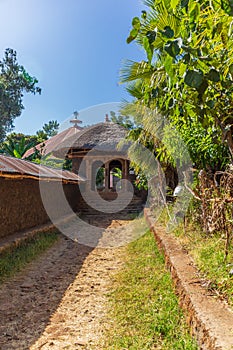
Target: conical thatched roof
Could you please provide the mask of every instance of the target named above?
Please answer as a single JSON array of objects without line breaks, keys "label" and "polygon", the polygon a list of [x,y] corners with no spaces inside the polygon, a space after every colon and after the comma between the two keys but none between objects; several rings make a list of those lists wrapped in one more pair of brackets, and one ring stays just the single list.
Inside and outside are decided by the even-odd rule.
[{"label": "conical thatched roof", "polygon": [[62,153],[67,152],[71,149],[80,150],[90,150],[94,148],[110,151],[117,151],[117,146],[120,141],[126,137],[127,131],[124,127],[114,123],[110,122],[103,122],[84,128],[79,132],[77,134],[65,139],[58,147],[54,149],[54,154],[57,154],[62,151]]}]

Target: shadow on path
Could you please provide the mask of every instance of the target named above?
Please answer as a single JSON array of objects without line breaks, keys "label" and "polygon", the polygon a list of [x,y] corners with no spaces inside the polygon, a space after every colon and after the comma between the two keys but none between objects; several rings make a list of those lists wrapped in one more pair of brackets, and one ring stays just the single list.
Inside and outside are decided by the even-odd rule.
[{"label": "shadow on path", "polygon": [[[53,246],[34,261],[30,263],[18,274],[0,286],[0,350],[25,350],[30,348],[40,337],[50,322],[51,317],[57,309],[67,289],[74,281],[82,267],[85,260],[94,248],[79,244],[71,239],[61,235],[58,241]],[[111,221],[109,217],[102,216],[97,219],[87,218],[88,222],[101,227],[103,233],[108,231],[110,226],[111,238],[116,235],[115,231],[111,230]],[[122,230],[121,223],[117,231]],[[124,238],[126,232],[122,231]]]},{"label": "shadow on path", "polygon": [[40,257],[30,264],[21,272],[3,284],[0,288],[0,350],[28,349],[40,336],[49,322],[51,316],[57,308],[67,288],[73,281],[80,270],[85,259],[93,249],[79,244],[63,236],[61,236],[54,246],[44,253]]}]

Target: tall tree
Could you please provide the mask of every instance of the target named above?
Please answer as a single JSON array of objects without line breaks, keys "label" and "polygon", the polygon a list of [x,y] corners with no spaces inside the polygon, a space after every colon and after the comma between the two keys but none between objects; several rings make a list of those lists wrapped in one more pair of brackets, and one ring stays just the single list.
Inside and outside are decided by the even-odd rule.
[{"label": "tall tree", "polygon": [[[133,27],[128,38],[128,43],[135,39],[144,48],[146,55],[146,60],[139,62],[128,62],[122,71],[122,81],[130,83],[127,89],[135,99],[136,103],[158,111],[162,116],[166,116],[173,125],[179,130],[190,150],[194,159],[200,155],[201,148],[206,148],[206,140],[208,140],[209,151],[204,160],[199,157],[201,166],[208,160],[208,166],[214,169],[225,164],[218,165],[219,158],[223,158],[225,163],[230,154],[233,158],[233,119],[232,115],[233,105],[233,30],[232,22],[233,10],[232,2],[228,0],[221,2],[214,0],[163,0],[159,1],[145,0],[145,4],[149,7],[148,12],[143,11],[142,16],[134,18],[132,22]],[[201,134],[205,141],[198,143],[195,135]],[[143,126],[152,125],[153,119],[148,121],[142,120]]]},{"label": "tall tree", "polygon": [[0,62],[0,141],[3,140],[7,132],[11,131],[13,127],[14,119],[20,116],[24,108],[23,103],[23,97],[25,92],[34,94],[41,93],[41,89],[37,86],[38,80],[34,77],[30,76],[27,72],[24,67],[18,64],[16,51],[12,49],[6,49],[4,58]]},{"label": "tall tree", "polygon": [[48,137],[50,137],[54,136],[58,133],[59,125],[58,121],[56,120],[52,120],[47,123],[46,122],[42,128],[44,132],[45,132]]}]

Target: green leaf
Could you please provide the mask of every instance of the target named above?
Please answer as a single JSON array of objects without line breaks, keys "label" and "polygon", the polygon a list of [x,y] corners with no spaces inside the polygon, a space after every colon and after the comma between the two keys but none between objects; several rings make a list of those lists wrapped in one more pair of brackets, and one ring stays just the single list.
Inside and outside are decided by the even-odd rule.
[{"label": "green leaf", "polygon": [[171,57],[176,57],[180,52],[180,47],[177,40],[173,40],[175,41],[169,41],[165,44],[164,49]]},{"label": "green leaf", "polygon": [[179,2],[179,0],[171,0],[170,4],[172,9],[175,9],[177,6]]},{"label": "green leaf", "polygon": [[189,0],[181,0],[181,4],[180,2],[181,8],[187,7],[189,3]]},{"label": "green leaf", "polygon": [[141,18],[145,20],[147,17],[147,12],[144,10],[142,10],[141,13]]},{"label": "green leaf", "polygon": [[170,98],[168,104],[168,108],[172,108],[174,105],[174,99],[172,98]]},{"label": "green leaf", "polygon": [[222,0],[221,3],[221,7],[228,15],[233,16],[233,0]]},{"label": "green leaf", "polygon": [[195,2],[192,7],[191,6],[189,18],[191,27],[193,29],[195,29],[198,23],[200,15],[200,4],[196,2]]},{"label": "green leaf", "polygon": [[18,158],[22,158],[19,152],[18,152],[15,148],[13,152],[15,157]]},{"label": "green leaf", "polygon": [[155,41],[156,37],[156,32],[154,31],[149,31],[146,33],[146,37],[148,38],[150,44],[151,44]]},{"label": "green leaf", "polygon": [[186,70],[187,66],[187,65],[181,62],[179,69],[179,75],[183,76]]},{"label": "green leaf", "polygon": [[229,67],[229,72],[233,77],[233,65],[232,63]]},{"label": "green leaf", "polygon": [[132,29],[130,32],[130,34],[128,38],[127,37],[127,42],[128,44],[134,40],[137,36],[138,34],[138,30],[136,29]]},{"label": "green leaf", "polygon": [[34,80],[23,68],[23,73],[22,74],[24,79],[29,83],[33,83],[34,81]]},{"label": "green leaf", "polygon": [[153,50],[149,42],[149,39],[145,36],[143,39],[143,45],[145,50],[147,54],[148,61],[151,62],[153,55]]},{"label": "green leaf", "polygon": [[188,70],[185,76],[184,81],[187,85],[193,88],[194,88],[198,89],[201,85],[203,81],[203,73],[199,71],[189,70]]},{"label": "green leaf", "polygon": [[165,26],[163,31],[161,31],[161,34],[167,38],[172,38],[174,37],[174,33],[173,29],[169,26]]},{"label": "green leaf", "polygon": [[208,100],[210,101],[206,101],[208,102],[206,103],[208,107],[212,109],[212,107],[213,109],[215,105],[215,101],[213,100]]},{"label": "green leaf", "polygon": [[207,79],[212,80],[210,81],[216,82],[220,81],[220,75],[218,71],[214,69],[211,69],[207,75],[206,74]]},{"label": "green leaf", "polygon": [[132,21],[132,24],[133,28],[139,30],[141,25],[140,20],[138,17],[134,17]]},{"label": "green leaf", "polygon": [[166,73],[170,76],[173,77],[173,58],[171,56],[167,56],[164,62],[164,65]]}]

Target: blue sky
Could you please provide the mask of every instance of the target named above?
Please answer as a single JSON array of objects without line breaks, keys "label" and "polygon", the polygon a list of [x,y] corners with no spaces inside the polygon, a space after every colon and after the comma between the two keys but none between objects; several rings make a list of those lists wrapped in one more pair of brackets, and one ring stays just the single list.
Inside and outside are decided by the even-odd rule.
[{"label": "blue sky", "polygon": [[[42,91],[42,95],[25,95],[24,101],[25,109],[20,117],[15,120],[15,127],[14,131],[29,134],[35,133],[42,125],[50,120],[56,119],[61,123],[72,115],[73,110],[81,111],[80,116],[85,125],[100,121],[104,119],[105,110],[112,110],[111,105],[104,106],[103,104],[122,101],[130,98],[122,85],[119,85],[119,72],[123,59],[141,60],[145,56],[136,43],[126,44],[126,39],[131,27],[131,21],[133,17],[139,15],[145,7],[140,0],[51,0],[0,0],[0,31],[1,35],[0,48],[2,57],[6,48],[10,47],[17,51],[18,62],[23,65],[30,74],[37,77]],[[92,112],[88,114],[89,106]]]}]

